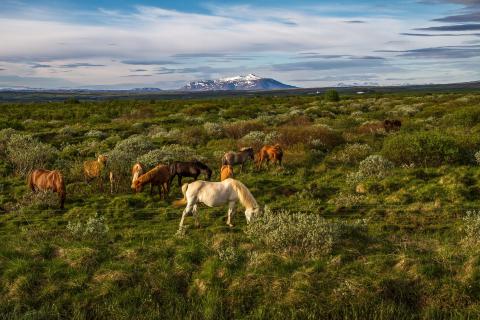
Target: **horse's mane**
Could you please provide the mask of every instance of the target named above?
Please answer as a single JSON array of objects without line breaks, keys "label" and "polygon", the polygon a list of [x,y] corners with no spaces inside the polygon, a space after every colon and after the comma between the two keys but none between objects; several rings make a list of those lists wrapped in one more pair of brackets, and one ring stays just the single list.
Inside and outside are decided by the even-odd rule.
[{"label": "horse's mane", "polygon": [[251,208],[258,208],[258,204],[257,202],[251,193],[245,185],[239,181],[234,179],[229,179],[231,180],[230,182],[233,188],[237,193],[239,200],[244,207],[248,209]]},{"label": "horse's mane", "polygon": [[192,162],[196,165],[201,169],[205,170],[209,170],[209,167],[203,163],[195,159]]}]

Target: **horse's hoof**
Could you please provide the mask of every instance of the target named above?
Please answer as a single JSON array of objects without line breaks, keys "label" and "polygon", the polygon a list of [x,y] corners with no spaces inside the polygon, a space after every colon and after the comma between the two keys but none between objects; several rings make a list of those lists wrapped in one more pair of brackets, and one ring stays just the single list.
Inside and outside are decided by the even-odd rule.
[{"label": "horse's hoof", "polygon": [[230,227],[234,227],[234,225],[230,223],[231,224],[226,224]]}]

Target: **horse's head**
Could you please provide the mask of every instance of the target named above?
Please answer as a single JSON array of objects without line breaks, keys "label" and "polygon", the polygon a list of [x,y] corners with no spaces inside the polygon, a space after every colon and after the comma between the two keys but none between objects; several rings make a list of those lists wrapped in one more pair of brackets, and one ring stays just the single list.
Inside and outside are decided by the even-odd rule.
[{"label": "horse's head", "polygon": [[245,214],[247,222],[248,223],[249,223],[253,220],[262,215],[262,211],[260,207],[255,207],[253,208],[249,208],[245,210]]},{"label": "horse's head", "polygon": [[251,159],[252,160],[254,160],[255,155],[254,152],[253,148],[251,147],[245,147],[241,149],[241,152],[245,152]]},{"label": "horse's head", "polygon": [[99,155],[97,159],[98,162],[104,165],[107,163],[108,157],[105,155]]},{"label": "horse's head", "polygon": [[143,188],[143,186],[141,182],[138,179],[136,180],[132,183],[132,189],[137,193],[142,192]]}]

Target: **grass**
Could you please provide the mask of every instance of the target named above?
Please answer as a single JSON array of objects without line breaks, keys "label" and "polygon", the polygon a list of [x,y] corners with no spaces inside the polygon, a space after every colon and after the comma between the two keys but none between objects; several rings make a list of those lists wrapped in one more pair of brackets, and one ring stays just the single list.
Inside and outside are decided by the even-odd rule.
[{"label": "grass", "polygon": [[[383,94],[355,96],[342,95],[339,102],[326,101],[319,96],[265,96],[151,101],[131,100],[6,103],[0,105],[0,124],[5,128],[13,125],[16,133],[28,134],[58,150],[56,157],[44,165],[62,170],[67,178],[66,210],[58,210],[55,197],[32,198],[6,147],[10,140],[0,135],[0,319],[271,319],[474,319],[480,317],[480,249],[475,216],[465,214],[479,208],[480,169],[473,156],[480,148],[477,122],[465,121],[480,105],[480,94],[474,92],[425,94],[421,93]],[[96,183],[86,184],[81,177],[81,163],[99,153],[109,153],[119,142],[138,134],[157,150],[170,143],[190,147],[214,169],[213,180],[219,180],[219,155],[231,148],[241,147],[241,136],[259,130],[265,133],[281,132],[285,151],[284,168],[270,167],[258,172],[250,164],[242,174],[235,168],[235,176],[249,188],[262,206],[268,205],[272,225],[280,224],[273,231],[266,225],[256,228],[257,235],[247,227],[242,208],[237,210],[233,229],[226,226],[226,208],[199,208],[201,227],[195,228],[192,216],[186,219],[187,228],[184,235],[175,236],[182,208],[175,208],[170,203],[182,195],[175,182],[167,202],[149,195],[148,187],[142,194],[131,194],[127,176],[117,193],[110,195],[106,183],[102,193]],[[396,164],[377,177],[364,176],[354,183],[347,178],[359,170],[359,163],[369,156],[379,154]],[[359,129],[366,121],[382,121],[387,118],[402,119],[402,128],[397,133],[365,132]],[[207,133],[204,126],[206,122],[219,123],[214,136]],[[438,157],[433,146],[445,140],[442,152],[453,157]],[[422,150],[403,137],[413,137],[425,142]],[[430,140],[430,132],[455,138]],[[315,142],[302,138],[305,132],[311,134]],[[395,154],[396,146],[405,150],[401,157]],[[351,147],[355,142],[364,146],[360,151]],[[285,221],[298,221],[292,230]],[[80,232],[74,232],[70,226],[79,224]],[[331,245],[324,247],[323,232]],[[310,233],[309,224],[321,226]],[[320,231],[325,225],[333,227],[330,231]],[[93,135],[85,134],[93,130],[101,131]],[[247,107],[248,117],[240,111]],[[428,148],[428,153],[414,154]]]}]

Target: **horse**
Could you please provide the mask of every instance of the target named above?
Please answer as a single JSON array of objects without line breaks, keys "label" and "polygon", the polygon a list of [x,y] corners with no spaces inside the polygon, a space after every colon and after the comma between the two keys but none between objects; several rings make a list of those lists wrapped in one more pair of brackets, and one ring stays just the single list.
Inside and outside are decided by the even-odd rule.
[{"label": "horse", "polygon": [[264,161],[268,164],[271,159],[272,163],[278,163],[281,167],[282,163],[283,153],[282,147],[278,144],[273,145],[275,146],[267,145],[263,146],[259,152],[257,154],[257,169],[260,169]]},{"label": "horse", "polygon": [[387,119],[383,121],[383,126],[386,132],[401,130],[400,129],[402,125],[402,124],[401,120],[396,119],[390,120],[391,119]]},{"label": "horse", "polygon": [[233,178],[233,167],[230,165],[222,165],[221,170],[221,181],[225,180],[229,178]]},{"label": "horse", "polygon": [[232,166],[236,164],[240,164],[241,166],[241,170],[239,171],[243,172],[244,163],[249,159],[254,160],[254,151],[252,147],[246,147],[241,149],[240,148],[240,152],[228,151],[222,158],[222,165],[230,165]]},{"label": "horse", "polygon": [[[101,189],[103,189],[102,183],[101,181],[102,175],[106,167],[108,158],[106,155],[99,155],[96,160],[88,160],[83,163],[83,168],[85,180],[88,182],[94,179],[99,179]],[[113,191],[115,179],[113,172],[109,171],[110,190],[113,195]]]},{"label": "horse", "polygon": [[65,184],[63,176],[61,172],[57,170],[52,171],[41,169],[36,169],[30,173],[27,180],[28,186],[32,192],[50,190],[56,193],[58,193],[60,201],[60,209],[64,209],[64,205],[66,196],[66,191]]},{"label": "horse", "polygon": [[137,179],[145,172],[145,170],[144,166],[140,163],[135,163],[131,170],[132,174],[132,178],[131,189],[135,190],[135,186],[134,184]]},{"label": "horse", "polygon": [[157,185],[160,198],[162,198],[162,190],[163,192],[163,198],[165,199],[169,192],[170,188],[170,176],[169,167],[165,165],[159,165],[154,168],[146,173],[139,176],[133,183],[133,189],[138,193],[142,191],[145,185],[150,183],[151,186],[150,193],[152,196],[155,185],[156,187]]},{"label": "horse", "polygon": [[229,208],[227,215],[227,225],[233,228],[232,219],[235,210],[235,206],[238,201],[245,207],[245,215],[247,223],[250,223],[251,219],[260,213],[260,208],[257,202],[249,190],[244,184],[237,180],[230,178],[220,182],[195,181],[182,186],[182,191],[184,198],[175,202],[174,205],[186,205],[181,218],[179,226],[179,232],[181,232],[186,215],[192,212],[195,219],[195,225],[199,225],[197,208],[199,202],[211,207],[221,206],[228,203]]},{"label": "horse", "polygon": [[206,179],[209,180],[211,179],[212,171],[208,166],[198,161],[186,162],[180,162],[176,161],[170,165],[170,185],[176,175],[178,179],[178,186],[181,187],[181,182],[183,177],[193,177],[195,181],[201,173],[206,175]]}]

